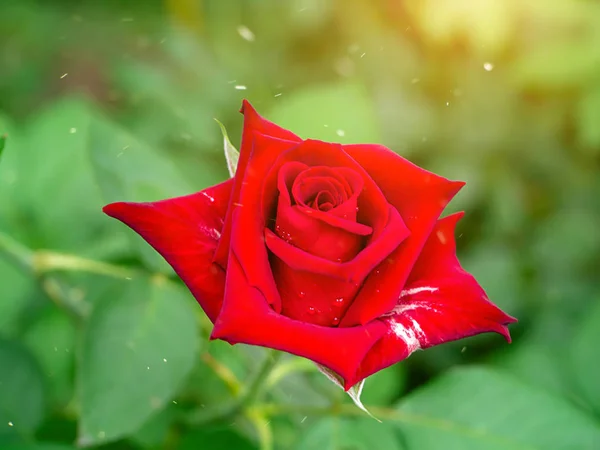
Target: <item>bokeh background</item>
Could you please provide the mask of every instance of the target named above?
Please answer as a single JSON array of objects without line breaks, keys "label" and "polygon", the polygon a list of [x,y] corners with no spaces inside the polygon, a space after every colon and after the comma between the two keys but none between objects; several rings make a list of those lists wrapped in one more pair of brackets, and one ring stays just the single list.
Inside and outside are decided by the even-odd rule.
[{"label": "bokeh background", "polygon": [[[0,0],[0,133],[9,136],[0,160],[0,448],[15,450],[66,450],[82,447],[116,450],[271,449],[600,449],[600,2],[589,0],[144,0]],[[209,341],[210,323],[165,263],[128,229],[100,213],[101,205],[114,200],[153,200],[194,192],[226,178],[222,136],[214,118],[223,122],[237,145],[243,121],[238,111],[242,98],[248,98],[263,115],[302,136],[333,141],[382,143],[425,168],[468,183],[448,209],[468,212],[458,228],[458,253],[465,268],[475,274],[493,301],[518,319],[510,346],[498,335],[479,336],[421,352],[367,380],[362,400],[384,423],[369,418],[307,361],[285,355],[268,377],[254,402],[225,420],[209,420],[213,411],[242,395],[267,354],[264,350]]]}]

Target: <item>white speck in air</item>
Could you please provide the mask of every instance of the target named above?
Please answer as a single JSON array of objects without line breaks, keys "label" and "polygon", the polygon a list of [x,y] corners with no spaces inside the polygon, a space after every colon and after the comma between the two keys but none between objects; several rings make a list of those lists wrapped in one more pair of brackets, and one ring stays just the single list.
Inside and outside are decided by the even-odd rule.
[{"label": "white speck in air", "polygon": [[485,62],[483,65],[484,70],[488,71],[488,72],[493,70],[495,65],[489,62]]},{"label": "white speck in air", "polygon": [[245,90],[248,88],[244,85],[236,85],[235,88],[237,90]]},{"label": "white speck in air", "polygon": [[243,25],[241,25],[237,27],[237,31],[240,36],[245,40],[249,42],[253,42],[255,40],[255,36],[253,32],[247,27]]}]

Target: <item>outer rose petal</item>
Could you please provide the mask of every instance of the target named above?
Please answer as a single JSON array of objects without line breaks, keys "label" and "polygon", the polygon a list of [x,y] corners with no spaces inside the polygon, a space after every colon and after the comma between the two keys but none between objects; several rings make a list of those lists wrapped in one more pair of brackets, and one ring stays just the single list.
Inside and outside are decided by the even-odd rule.
[{"label": "outer rose petal", "polygon": [[[257,134],[261,134],[297,143],[303,141],[298,136],[261,117],[248,101],[244,100],[240,111],[244,116],[244,125],[242,135],[242,140],[238,165],[234,179],[234,183],[230,202],[225,219],[225,223],[222,232],[222,238],[217,247],[214,257],[214,261],[225,268],[227,264],[232,227],[231,222],[233,211],[237,206],[238,201],[247,166],[251,155],[254,150],[254,138]],[[258,147],[259,152],[265,151],[263,147]],[[269,149],[277,152],[278,149]]]},{"label": "outer rose petal", "polygon": [[457,221],[463,216],[459,212],[438,221],[417,262],[406,287],[402,292],[392,314],[383,318],[389,330],[375,345],[362,362],[357,373],[346,381],[346,389],[372,374],[406,358],[414,351],[451,341],[486,332],[496,332],[502,334],[510,343],[510,336],[506,325],[517,320],[507,315],[489,301],[484,291],[472,276],[463,270],[456,256],[454,232]]},{"label": "outer rose petal", "polygon": [[451,181],[416,166],[385,147],[378,145],[343,145],[344,150],[364,168],[375,182],[389,203],[397,209],[410,233],[409,237],[377,267],[376,271],[368,279],[341,322],[341,326],[352,326],[366,323],[392,310],[431,231],[444,208],[465,183]]},{"label": "outer rose petal", "polygon": [[132,203],[120,202],[107,205],[102,209],[106,214],[123,222],[139,234],[162,255],[188,287],[209,318],[214,323],[219,313],[224,295],[225,273],[218,265],[212,263],[213,255],[220,237],[227,206],[233,186],[233,179],[191,195],[151,203]]},{"label": "outer rose petal", "polygon": [[244,343],[277,349],[310,359],[333,370],[341,376],[347,379],[354,375],[360,362],[369,350],[387,331],[384,322],[376,320],[365,326],[341,329],[319,326],[294,320],[274,312],[259,289],[250,285],[236,256],[231,253],[228,265],[226,295],[221,313],[215,323],[211,339],[222,339],[232,343]]}]

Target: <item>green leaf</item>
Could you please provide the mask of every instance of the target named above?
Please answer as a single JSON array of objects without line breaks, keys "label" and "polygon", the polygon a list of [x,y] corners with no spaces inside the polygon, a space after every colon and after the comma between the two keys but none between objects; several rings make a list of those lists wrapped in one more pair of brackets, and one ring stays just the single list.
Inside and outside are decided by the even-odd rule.
[{"label": "green leaf", "polygon": [[220,425],[222,426],[204,427],[182,437],[180,444],[176,448],[176,450],[196,450],[202,448],[210,448],[210,450],[255,450],[257,447],[247,439],[239,434],[229,425]]},{"label": "green leaf", "polygon": [[[0,169],[0,203],[7,203],[7,216],[2,219],[8,223],[10,233],[19,240],[34,248],[40,247],[80,253],[86,253],[86,243],[99,239],[106,231],[98,213],[102,205],[100,193],[92,178],[91,166],[85,151],[87,132],[91,112],[88,102],[75,98],[69,98],[56,103],[40,112],[30,121],[19,136],[15,136],[15,145],[11,145],[6,149]],[[77,226],[73,226],[73,211],[77,211]]]},{"label": "green leaf", "polygon": [[317,85],[297,90],[288,95],[278,98],[277,102],[267,115],[270,120],[285,128],[289,129],[304,138],[319,139],[332,142],[348,143],[381,142],[380,133],[378,122],[373,102],[363,85],[351,83],[340,83],[329,85]]},{"label": "green leaf", "polygon": [[[371,414],[363,404],[361,400],[361,395],[365,382],[365,378],[358,383],[353,386],[346,392],[350,397],[356,406],[367,414],[374,419],[380,421]],[[319,371],[324,374],[327,378],[335,384],[342,389],[344,389],[343,380],[338,374],[326,367],[319,364],[315,363]]]},{"label": "green leaf", "polygon": [[198,351],[198,329],[191,303],[184,291],[174,284],[156,279],[151,282],[141,278],[130,281],[125,288],[105,297],[96,305],[84,332],[79,370],[81,411],[79,438],[80,445],[91,445],[101,441],[110,441],[135,432],[154,413],[161,409],[175,394],[191,370]]},{"label": "green leaf", "polygon": [[223,136],[224,146],[224,151],[228,169],[230,176],[234,177],[238,165],[239,157],[239,152],[231,143],[226,130],[225,126],[219,121],[215,119],[219,126],[221,130]]},{"label": "green leaf", "polygon": [[509,375],[479,367],[471,367],[452,370],[405,398],[398,406],[399,421],[398,426],[404,437],[408,448],[478,450],[499,449],[593,449],[600,440],[600,428],[594,420],[561,398],[553,396],[537,387],[526,384]]},{"label": "green leaf", "polygon": [[0,136],[0,158],[2,155],[2,153],[5,147],[6,142],[7,138],[7,135],[5,134],[1,135]]},{"label": "green leaf", "polygon": [[177,412],[176,405],[170,404],[163,409],[159,411],[148,419],[138,431],[129,438],[133,441],[146,448],[159,448],[163,447],[167,439],[170,427],[176,418]]},{"label": "green leaf", "polygon": [[41,423],[44,417],[45,396],[42,373],[37,363],[30,353],[17,342],[0,340],[0,441],[9,438],[25,437],[31,435]]},{"label": "green leaf", "polygon": [[8,286],[11,288],[3,289],[0,295],[0,333],[6,336],[13,335],[17,333],[20,323],[20,319],[27,313],[30,297],[35,294],[39,294],[32,285],[32,279],[24,274],[19,268],[8,261],[0,257],[0,286]]},{"label": "green leaf", "polygon": [[[161,153],[147,146],[126,131],[104,119],[97,118],[91,123],[89,135],[89,149],[98,182],[106,202],[123,201],[132,201],[139,202],[160,200],[192,193],[200,189],[200,185],[194,186],[186,181],[173,162]],[[122,232],[129,235],[136,249],[153,270],[171,273],[171,268],[149,245],[135,234],[121,226]]]},{"label": "green leaf", "polygon": [[404,448],[392,425],[385,423],[381,424],[365,418],[344,418],[326,417],[313,426],[304,434],[295,448],[299,450],[310,450],[314,449],[325,450],[374,450],[400,450]]},{"label": "green leaf", "polygon": [[573,377],[583,393],[583,397],[594,409],[596,413],[600,413],[600,360],[598,357],[598,344],[600,341],[600,302],[596,300],[595,305],[584,320],[573,340],[571,350],[571,360],[570,369]]},{"label": "green leaf", "polygon": [[75,450],[75,447],[68,445],[64,444],[48,443],[23,443],[21,444],[14,444],[3,447],[3,450]]},{"label": "green leaf", "polygon": [[50,394],[54,402],[61,406],[65,406],[73,395],[73,382],[72,375],[74,364],[76,330],[72,321],[64,312],[54,308],[50,308],[41,315],[37,316],[26,331],[23,337],[23,341],[37,358],[41,365],[48,384]]},{"label": "green leaf", "polygon": [[369,405],[376,406],[384,406],[389,405],[392,401],[396,399],[403,390],[405,385],[406,375],[403,364],[395,364],[368,377],[365,381],[365,385],[362,394],[362,401]]}]

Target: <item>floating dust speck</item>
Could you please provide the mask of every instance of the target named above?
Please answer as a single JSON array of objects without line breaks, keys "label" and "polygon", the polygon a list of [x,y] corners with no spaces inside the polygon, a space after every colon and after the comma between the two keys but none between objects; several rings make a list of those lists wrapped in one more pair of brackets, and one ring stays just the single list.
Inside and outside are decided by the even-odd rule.
[{"label": "floating dust speck", "polygon": [[8,424],[9,427],[13,427],[14,425],[12,421],[9,421]]},{"label": "floating dust speck", "polygon": [[253,42],[255,39],[255,35],[249,28],[244,25],[241,25],[237,27],[237,31],[240,36],[245,40],[249,42]]},{"label": "floating dust speck", "polygon": [[420,78],[414,78],[411,80],[411,84],[416,84],[420,82]]},{"label": "floating dust speck", "polygon": [[341,129],[337,129],[339,130],[336,130],[336,134],[341,137],[345,136],[345,131]]},{"label": "floating dust speck", "polygon": [[308,416],[304,416],[301,421],[300,423],[304,423],[306,421],[307,417]]},{"label": "floating dust speck", "polygon": [[65,73],[59,77],[61,78],[59,79],[63,79],[68,76],[68,73]]},{"label": "floating dust speck", "polygon": [[235,88],[237,90],[246,90],[247,88],[247,86],[243,85],[236,85]]},{"label": "floating dust speck", "polygon": [[274,95],[274,97],[278,97],[282,95],[282,93],[278,93]]},{"label": "floating dust speck", "polygon": [[163,358],[163,362],[165,362],[166,364],[167,360],[166,358],[165,358]]},{"label": "floating dust speck", "polygon": [[71,134],[75,134],[77,131],[77,129],[73,127],[71,129],[70,127],[69,133]]},{"label": "floating dust speck", "polygon": [[105,439],[106,433],[103,431],[99,431],[97,435],[99,439]]},{"label": "floating dust speck", "polygon": [[485,62],[483,65],[484,70],[488,71],[488,72],[493,70],[494,68],[494,64],[489,62]]}]

